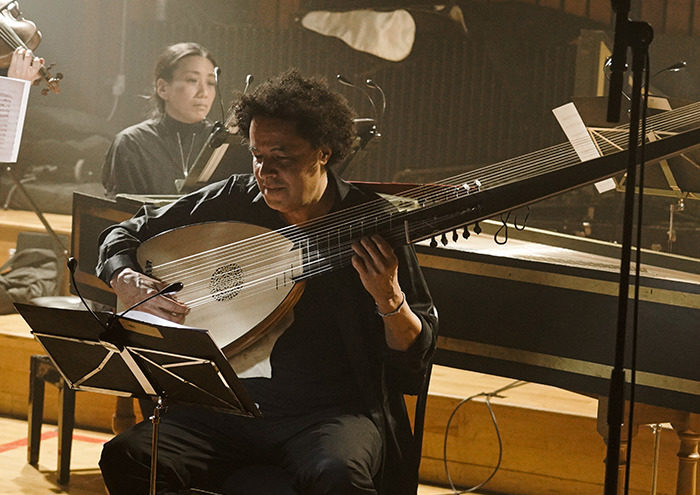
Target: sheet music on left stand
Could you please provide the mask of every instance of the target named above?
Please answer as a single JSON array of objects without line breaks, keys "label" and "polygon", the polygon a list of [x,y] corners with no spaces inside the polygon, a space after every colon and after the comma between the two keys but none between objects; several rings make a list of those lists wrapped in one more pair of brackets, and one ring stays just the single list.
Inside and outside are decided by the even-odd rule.
[{"label": "sheet music on left stand", "polygon": [[31,85],[30,81],[6,77],[0,77],[0,163],[16,163],[18,155],[28,102],[29,92]]}]

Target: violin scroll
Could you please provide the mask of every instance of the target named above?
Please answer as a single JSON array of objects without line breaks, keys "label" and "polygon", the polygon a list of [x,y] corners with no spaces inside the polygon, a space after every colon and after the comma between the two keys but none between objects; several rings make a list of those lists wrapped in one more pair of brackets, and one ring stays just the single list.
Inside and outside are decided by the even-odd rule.
[{"label": "violin scroll", "polygon": [[[60,88],[59,83],[63,78],[63,74],[59,72],[54,77],[49,71],[55,66],[52,64],[48,67],[43,67],[39,70],[42,77],[46,83],[47,87],[41,89],[41,95],[46,95],[50,92],[56,93],[60,93]],[[35,85],[39,85],[39,78],[32,83]]]}]

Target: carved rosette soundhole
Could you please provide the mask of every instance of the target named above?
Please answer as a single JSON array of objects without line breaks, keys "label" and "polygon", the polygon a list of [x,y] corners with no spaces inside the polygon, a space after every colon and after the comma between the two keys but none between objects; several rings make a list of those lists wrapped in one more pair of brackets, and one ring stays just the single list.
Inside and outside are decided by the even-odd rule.
[{"label": "carved rosette soundhole", "polygon": [[209,286],[212,297],[218,301],[228,301],[239,295],[243,281],[243,270],[237,263],[231,263],[219,267],[214,271],[210,277]]}]

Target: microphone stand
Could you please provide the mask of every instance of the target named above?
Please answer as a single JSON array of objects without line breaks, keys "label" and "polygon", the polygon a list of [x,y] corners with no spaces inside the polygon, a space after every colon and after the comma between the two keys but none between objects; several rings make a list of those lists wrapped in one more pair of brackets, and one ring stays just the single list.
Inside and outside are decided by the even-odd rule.
[{"label": "microphone stand", "polygon": [[[653,37],[653,30],[649,24],[642,22],[634,22],[627,20],[627,12],[617,10],[615,44],[624,43],[624,47],[614,46],[614,55],[625,54],[629,46],[632,53],[632,63],[633,85],[631,100],[627,176],[624,200],[624,213],[619,288],[616,343],[613,369],[611,373],[607,418],[608,434],[604,491],[605,495],[616,495],[618,491],[618,474],[620,458],[620,438],[623,421],[625,397],[625,376],[624,371],[627,306],[629,294],[630,265],[637,162],[641,116],[642,79],[647,58],[649,45]],[[608,120],[616,121],[615,112],[619,115],[619,106],[621,90],[621,72],[616,79],[620,84],[611,79]],[[613,61],[613,69],[625,66],[625,60],[619,58]],[[641,189],[638,194],[644,194]]]}]

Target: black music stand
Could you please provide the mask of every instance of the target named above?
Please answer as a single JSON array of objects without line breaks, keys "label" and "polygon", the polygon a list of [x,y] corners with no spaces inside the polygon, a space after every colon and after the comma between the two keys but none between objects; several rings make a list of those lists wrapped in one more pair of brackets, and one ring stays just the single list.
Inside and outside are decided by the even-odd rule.
[{"label": "black music stand", "polygon": [[[697,163],[700,159],[700,155],[694,150],[687,150],[684,152],[646,164],[645,175],[644,195],[649,195],[673,198],[679,200],[691,199],[700,201],[700,183],[697,172]],[[608,97],[574,97],[573,100],[587,128],[591,134],[601,136],[594,140],[607,139],[604,135],[600,135],[601,131],[606,133],[617,132],[625,134],[629,132],[628,127],[617,127],[605,120],[605,113]],[[694,102],[684,99],[658,96],[649,102],[650,115],[688,105]],[[666,137],[669,133],[660,131],[647,131],[646,139],[651,142]],[[614,178],[617,192],[624,192],[626,185],[626,175],[620,174]],[[627,112],[630,105],[629,101],[623,100],[622,104],[623,114]]]},{"label": "black music stand", "polygon": [[155,494],[155,476],[159,418],[165,402],[172,402],[199,405],[234,414],[255,417],[262,415],[237,377],[226,358],[206,330],[166,324],[148,323],[127,317],[116,317],[110,313],[100,312],[95,313],[100,322],[89,311],[46,307],[17,303],[15,307],[32,329],[32,333],[44,348],[60,373],[72,389],[104,393],[120,396],[158,399],[154,409],[151,474],[151,493]]},{"label": "black music stand", "polygon": [[[174,184],[179,194],[184,194],[190,192],[197,188],[207,183],[219,165],[230,144],[236,141],[236,136],[228,131],[228,127],[223,124],[217,122],[199,152],[191,168],[184,179],[176,179]],[[239,143],[241,138],[238,137]]]}]

